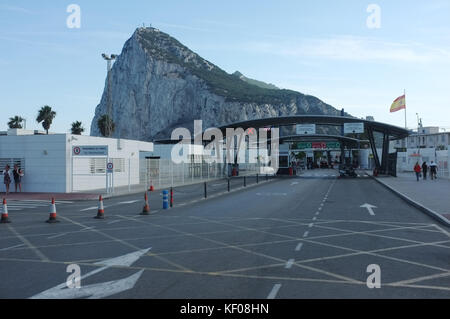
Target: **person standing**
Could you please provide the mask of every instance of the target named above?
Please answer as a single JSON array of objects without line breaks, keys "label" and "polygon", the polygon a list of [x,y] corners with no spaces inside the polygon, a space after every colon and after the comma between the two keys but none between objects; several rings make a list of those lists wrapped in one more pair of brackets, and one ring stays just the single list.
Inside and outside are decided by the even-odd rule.
[{"label": "person standing", "polygon": [[427,179],[428,167],[427,163],[425,162],[427,161],[423,162],[422,166],[423,178],[425,180]]},{"label": "person standing", "polygon": [[419,182],[420,179],[421,167],[417,161],[414,167],[414,170],[416,174],[417,181]]},{"label": "person standing", "polygon": [[10,166],[8,165],[6,165],[5,170],[3,172],[4,179],[4,183],[6,188],[6,195],[10,194],[9,193],[9,189],[11,182],[11,177]]},{"label": "person standing", "polygon": [[437,164],[432,161],[431,160],[430,169],[431,180],[436,179],[437,179]]},{"label": "person standing", "polygon": [[13,175],[15,186],[15,191],[17,194],[17,190],[19,187],[19,192],[22,192],[21,184],[21,180],[24,175],[22,169],[21,170],[17,164],[14,165]]}]

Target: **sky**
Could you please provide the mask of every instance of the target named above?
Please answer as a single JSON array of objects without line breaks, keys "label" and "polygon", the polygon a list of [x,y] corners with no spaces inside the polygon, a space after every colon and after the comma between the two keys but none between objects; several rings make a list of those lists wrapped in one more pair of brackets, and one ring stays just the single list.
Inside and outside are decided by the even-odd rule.
[{"label": "sky", "polygon": [[[238,70],[246,76],[314,96],[357,117],[375,116],[375,120],[399,126],[405,126],[404,112],[389,113],[391,103],[406,90],[408,128],[417,128],[417,112],[425,126],[440,126],[450,131],[450,0],[417,1],[413,0],[326,0],[307,1],[299,0],[229,0],[225,1],[187,0],[182,1],[136,0],[123,1],[83,0],[0,0],[0,111],[0,131],[6,130],[8,119],[16,115],[26,118],[27,129],[43,129],[35,120],[39,108],[48,104],[58,113],[50,130],[57,133],[69,132],[72,121],[81,121],[89,135],[91,121],[102,94],[106,76],[106,64],[101,57],[102,53],[120,53],[124,44],[138,26],[150,25],[170,34],[199,55],[230,73]],[[80,7],[80,28],[69,28],[66,21],[71,14],[67,9],[72,3]]]}]

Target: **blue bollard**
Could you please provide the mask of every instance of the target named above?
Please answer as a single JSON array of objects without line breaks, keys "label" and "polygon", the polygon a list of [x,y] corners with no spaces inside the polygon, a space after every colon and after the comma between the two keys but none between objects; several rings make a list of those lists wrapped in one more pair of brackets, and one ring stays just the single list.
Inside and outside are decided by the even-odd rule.
[{"label": "blue bollard", "polygon": [[169,192],[168,190],[164,190],[163,193],[163,209],[165,210],[169,209]]}]

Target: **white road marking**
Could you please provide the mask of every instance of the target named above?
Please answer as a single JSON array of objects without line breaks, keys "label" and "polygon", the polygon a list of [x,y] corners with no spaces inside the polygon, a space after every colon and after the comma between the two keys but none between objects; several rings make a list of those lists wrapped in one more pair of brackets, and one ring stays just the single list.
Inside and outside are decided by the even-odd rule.
[{"label": "white road marking", "polygon": [[312,228],[314,224],[312,223],[311,223],[307,226],[310,228]]},{"label": "white road marking", "polygon": [[[19,200],[17,201],[12,201],[15,202],[22,202],[39,203],[51,203],[51,200]],[[75,203],[73,201],[69,201],[55,200],[55,203],[66,204],[71,204]]]},{"label": "white road marking", "polygon": [[375,206],[367,203],[360,206],[362,208],[366,208],[371,216],[375,216],[375,214],[373,210],[373,209],[378,207]]},{"label": "white road marking", "polygon": [[291,186],[300,184],[297,182],[293,182],[292,181]]},{"label": "white road marking", "polygon": [[433,224],[433,226],[445,234],[449,237],[450,237],[450,233],[449,233],[445,230],[439,226],[435,224]]},{"label": "white road marking", "polygon": [[34,246],[25,238],[15,230],[12,226],[8,225],[9,230],[13,232],[22,242],[32,250],[35,252],[35,253],[41,260],[42,261],[48,262],[49,260],[43,253]]},{"label": "white road marking", "polygon": [[131,200],[133,201],[128,201],[120,202],[117,204],[116,205],[131,204],[141,201],[139,200]]},{"label": "white road marking", "polygon": [[61,234],[56,235],[48,237],[46,238],[48,239],[53,239],[64,236],[68,233],[63,233]]},{"label": "white road marking", "polygon": [[313,221],[316,221],[317,219],[317,217],[315,217],[314,216]]},{"label": "white road marking", "polygon": [[110,225],[111,224],[112,224],[120,222],[120,220],[116,220],[106,223]]},{"label": "white road marking", "polygon": [[306,231],[303,236],[304,238],[307,237],[308,237],[309,233],[309,231]]},{"label": "white road marking", "polygon": [[290,259],[286,264],[285,267],[286,269],[290,269],[294,263],[295,261],[294,259]]},{"label": "white road marking", "polygon": [[[77,289],[69,289],[66,282],[35,295],[29,299],[78,299],[82,298],[97,299],[108,297],[133,288],[142,274],[144,270],[142,270],[124,279],[85,286]],[[91,272],[81,277],[81,281],[111,267],[128,267],[130,266],[150,250],[150,248],[102,261],[94,264],[102,267]]]},{"label": "white road marking", "polygon": [[303,246],[303,243],[300,243],[296,246],[295,251],[300,251]]},{"label": "white road marking", "polygon": [[5,251],[16,248],[23,246],[24,246],[24,244],[21,244],[17,245],[1,249],[0,250],[1,251]]},{"label": "white road marking", "polygon": [[38,204],[24,204],[20,203],[22,204],[8,204],[8,208],[12,207],[17,208],[28,208],[43,207],[47,207],[50,205]]},{"label": "white road marking", "polygon": [[275,299],[277,294],[280,289],[282,285],[280,284],[275,284],[267,298],[268,299]]},{"label": "white road marking", "polygon": [[[94,207],[91,207],[80,210],[80,212],[88,211],[98,209],[98,207],[96,206],[92,206]],[[106,208],[105,206],[104,208]]]}]

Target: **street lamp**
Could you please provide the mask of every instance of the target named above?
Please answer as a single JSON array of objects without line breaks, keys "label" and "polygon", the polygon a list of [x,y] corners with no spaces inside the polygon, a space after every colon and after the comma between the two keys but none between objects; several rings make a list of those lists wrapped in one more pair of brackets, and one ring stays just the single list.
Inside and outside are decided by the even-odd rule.
[{"label": "street lamp", "polygon": [[107,128],[107,137],[111,137],[112,125],[112,110],[111,89],[111,75],[110,77],[112,61],[116,59],[118,55],[112,54],[110,56],[104,53],[103,52],[102,57],[102,58],[107,61],[107,80],[108,84],[107,91],[107,113],[108,117]]}]

